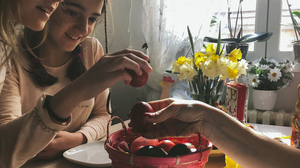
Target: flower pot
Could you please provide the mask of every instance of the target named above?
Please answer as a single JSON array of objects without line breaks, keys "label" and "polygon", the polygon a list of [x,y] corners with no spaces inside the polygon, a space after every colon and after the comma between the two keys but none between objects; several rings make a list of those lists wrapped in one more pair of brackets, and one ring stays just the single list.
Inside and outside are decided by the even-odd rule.
[{"label": "flower pot", "polygon": [[253,103],[254,108],[258,110],[272,110],[274,108],[277,98],[277,91],[271,90],[257,90],[253,89],[252,97]]},{"label": "flower pot", "polygon": [[293,45],[294,57],[294,61],[298,63],[300,62],[300,42],[294,42]]},{"label": "flower pot", "polygon": [[239,48],[241,51],[242,55],[242,59],[246,59],[247,57],[248,47],[249,49],[249,44],[243,43],[228,43],[226,46],[226,51],[228,54],[233,50],[236,48]]}]

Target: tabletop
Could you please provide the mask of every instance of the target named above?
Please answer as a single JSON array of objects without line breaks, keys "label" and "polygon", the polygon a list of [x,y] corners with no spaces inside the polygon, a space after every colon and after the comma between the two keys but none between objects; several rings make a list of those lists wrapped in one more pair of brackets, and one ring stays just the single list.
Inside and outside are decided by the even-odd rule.
[{"label": "tabletop", "polygon": [[[89,168],[89,167],[84,166],[73,163],[67,160],[63,157],[59,157],[59,158],[53,160],[47,161],[38,161],[34,160],[34,161],[30,160],[24,165],[20,168]],[[266,135],[270,137],[271,138],[273,138],[273,136],[277,136],[281,135],[286,136],[290,135],[291,131],[291,127],[274,126],[270,125],[254,124],[249,123],[254,126],[257,131]],[[211,154],[207,163],[206,162],[205,168],[222,168],[226,166],[225,163],[225,155],[219,152],[217,155],[213,154]],[[112,133],[118,130],[122,129],[121,123],[117,123],[119,124],[112,125],[110,128],[110,133]],[[127,121],[124,121],[126,125],[129,123],[129,120],[125,120]],[[108,168],[112,168],[110,167],[105,167]],[[288,139],[287,142],[289,141]]]}]

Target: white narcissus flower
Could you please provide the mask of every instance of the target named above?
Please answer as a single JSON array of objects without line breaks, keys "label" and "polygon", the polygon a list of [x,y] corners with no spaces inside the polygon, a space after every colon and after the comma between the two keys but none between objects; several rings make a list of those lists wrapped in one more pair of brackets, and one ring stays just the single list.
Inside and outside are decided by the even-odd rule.
[{"label": "white narcissus flower", "polygon": [[291,63],[293,62],[287,61],[286,62],[286,72],[292,72],[294,68],[293,64]]},{"label": "white narcissus flower", "polygon": [[219,60],[218,58],[217,65],[219,68],[221,72],[226,71],[229,66],[231,62],[232,61],[228,61],[230,60],[224,57],[221,57]]},{"label": "white narcissus flower", "polygon": [[215,62],[211,60],[207,60],[203,65],[203,67],[200,63],[203,74],[212,79],[218,77],[220,74],[217,64]]},{"label": "white narcissus flower", "polygon": [[180,76],[179,74],[179,79],[180,81],[186,78],[189,82],[190,81],[192,80],[194,76],[198,74],[196,70],[194,69],[193,64],[185,63],[183,64],[179,67]]},{"label": "white narcissus flower", "polygon": [[243,74],[243,75],[247,75],[247,71],[248,65],[247,67],[248,64],[246,60],[243,59],[239,61],[236,67],[238,70],[238,72],[237,77],[238,77]]},{"label": "white narcissus flower", "polygon": [[175,62],[174,61],[171,65],[171,71],[172,73],[177,72],[179,72],[179,65]]},{"label": "white narcissus flower", "polygon": [[277,82],[280,78],[282,75],[283,74],[279,71],[281,70],[275,67],[274,69],[270,69],[270,73],[268,73],[268,79],[273,82]]}]

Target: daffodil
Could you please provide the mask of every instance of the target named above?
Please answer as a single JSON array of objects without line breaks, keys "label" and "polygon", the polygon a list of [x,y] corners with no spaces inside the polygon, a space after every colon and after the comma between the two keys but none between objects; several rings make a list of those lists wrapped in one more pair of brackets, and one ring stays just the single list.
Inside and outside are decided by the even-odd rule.
[{"label": "daffodil", "polygon": [[205,51],[209,53],[216,53],[216,52],[215,48],[213,44],[209,44],[206,48],[206,50]]},{"label": "daffodil", "polygon": [[228,69],[229,74],[229,78],[236,78],[237,77],[238,69],[234,67],[236,66],[233,64],[229,66]]},{"label": "daffodil", "polygon": [[230,52],[231,53],[227,55],[230,61],[235,62],[236,62],[242,58],[242,54],[240,50],[241,49],[236,49],[236,48]]},{"label": "daffodil", "polygon": [[219,60],[220,56],[216,54],[212,54],[210,57],[211,60],[215,62],[217,62]]},{"label": "daffodil", "polygon": [[183,63],[186,62],[187,60],[187,58],[183,56],[182,56],[178,58],[177,63],[179,65],[185,64]]}]

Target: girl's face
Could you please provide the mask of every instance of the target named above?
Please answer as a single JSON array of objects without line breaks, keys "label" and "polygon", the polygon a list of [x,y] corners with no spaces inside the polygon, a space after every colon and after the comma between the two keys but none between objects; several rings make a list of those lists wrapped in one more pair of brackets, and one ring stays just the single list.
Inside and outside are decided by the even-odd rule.
[{"label": "girl's face", "polygon": [[16,12],[14,18],[15,16],[16,21],[31,29],[35,31],[39,31],[43,29],[45,25],[51,14],[55,11],[59,4],[62,0],[18,0],[18,4],[15,8],[14,11],[19,11],[17,12]]},{"label": "girl's face", "polygon": [[48,36],[46,40],[48,44],[51,43],[59,48],[64,51],[69,51],[67,52],[73,51],[78,44],[85,40],[88,35],[93,31],[98,19],[100,19],[100,17],[103,5],[103,0],[65,0],[61,6],[53,15],[50,20],[50,27]]}]

